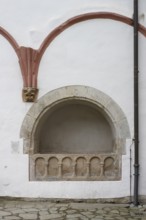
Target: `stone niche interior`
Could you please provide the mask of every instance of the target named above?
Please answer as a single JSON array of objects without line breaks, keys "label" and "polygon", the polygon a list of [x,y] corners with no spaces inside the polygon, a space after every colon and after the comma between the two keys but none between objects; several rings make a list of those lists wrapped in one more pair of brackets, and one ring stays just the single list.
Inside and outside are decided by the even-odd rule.
[{"label": "stone niche interior", "polygon": [[41,120],[41,122],[36,133],[36,137],[38,144],[37,149],[37,153],[44,154],[89,154],[106,153],[113,152],[114,142],[114,136],[110,125],[106,118],[102,114],[99,110],[90,104],[90,105],[85,102],[77,101],[69,101],[67,102],[61,103],[57,105],[45,114]]},{"label": "stone niche interior", "polygon": [[30,161],[34,170],[32,176],[32,180],[103,180],[107,180],[119,179],[119,164],[120,158],[116,151],[116,147],[114,129],[109,119],[99,107],[92,103],[81,100],[68,100],[59,103],[50,108],[43,115],[36,128],[34,134],[34,154],[30,156]]}]

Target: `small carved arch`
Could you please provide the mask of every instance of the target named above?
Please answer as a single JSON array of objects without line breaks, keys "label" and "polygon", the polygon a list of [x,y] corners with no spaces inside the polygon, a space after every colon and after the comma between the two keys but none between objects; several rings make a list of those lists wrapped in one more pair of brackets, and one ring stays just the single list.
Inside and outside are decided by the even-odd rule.
[{"label": "small carved arch", "polygon": [[101,172],[101,168],[100,163],[101,163],[100,158],[96,157],[92,157],[94,158],[91,158],[90,163],[90,175],[93,176],[100,176]]},{"label": "small carved arch", "polygon": [[62,175],[66,177],[68,176],[72,176],[73,174],[73,162],[71,157],[65,157],[62,161]]},{"label": "small carved arch", "polygon": [[48,162],[48,175],[53,177],[57,177],[59,173],[58,164],[58,159],[55,157],[51,157]]},{"label": "small carved arch", "polygon": [[35,176],[38,178],[40,178],[44,176],[45,174],[45,163],[44,158],[39,157],[39,158],[36,159],[35,164]]}]

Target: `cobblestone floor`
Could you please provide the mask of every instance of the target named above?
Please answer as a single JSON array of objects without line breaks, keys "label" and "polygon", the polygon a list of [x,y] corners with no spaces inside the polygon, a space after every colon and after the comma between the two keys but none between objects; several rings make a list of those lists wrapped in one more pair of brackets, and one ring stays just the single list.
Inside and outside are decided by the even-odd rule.
[{"label": "cobblestone floor", "polygon": [[141,206],[137,207],[133,207],[128,205],[121,205],[90,203],[66,203],[60,202],[62,203],[35,201],[36,202],[30,201],[14,201],[0,200],[0,220],[37,220],[93,220],[146,220],[146,205]]}]

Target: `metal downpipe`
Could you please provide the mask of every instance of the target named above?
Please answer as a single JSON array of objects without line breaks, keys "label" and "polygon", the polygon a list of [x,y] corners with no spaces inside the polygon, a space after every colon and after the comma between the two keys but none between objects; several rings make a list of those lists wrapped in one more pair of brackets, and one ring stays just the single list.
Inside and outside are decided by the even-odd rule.
[{"label": "metal downpipe", "polygon": [[138,39],[138,0],[134,0],[134,144],[135,142],[134,149],[135,153],[134,154],[134,205],[137,206],[139,205],[138,191],[139,181],[139,96],[138,77]]}]

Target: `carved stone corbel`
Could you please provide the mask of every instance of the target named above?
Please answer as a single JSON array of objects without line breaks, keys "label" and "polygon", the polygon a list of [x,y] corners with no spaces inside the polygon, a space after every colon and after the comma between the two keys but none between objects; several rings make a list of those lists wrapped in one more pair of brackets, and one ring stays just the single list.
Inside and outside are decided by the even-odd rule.
[{"label": "carved stone corbel", "polygon": [[37,98],[38,93],[38,89],[37,88],[25,87],[24,89],[23,87],[22,93],[22,97],[24,102],[34,102]]}]

